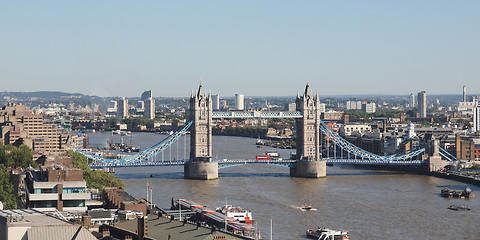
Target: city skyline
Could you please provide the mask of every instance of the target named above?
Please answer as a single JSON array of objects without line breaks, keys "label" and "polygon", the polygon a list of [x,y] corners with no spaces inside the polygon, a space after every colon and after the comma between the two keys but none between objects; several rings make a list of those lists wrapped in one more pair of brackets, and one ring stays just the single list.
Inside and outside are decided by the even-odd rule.
[{"label": "city skyline", "polygon": [[120,96],[135,97],[145,89],[152,89],[156,96],[175,97],[188,96],[190,90],[195,89],[202,78],[205,85],[214,95],[231,96],[240,93],[250,96],[292,96],[308,82],[321,96],[342,95],[406,95],[424,90],[429,94],[461,94],[463,85],[467,85],[467,95],[480,92],[480,73],[478,69],[480,48],[477,43],[480,39],[480,17],[476,12],[480,3],[463,1],[459,2],[438,1],[387,3],[378,1],[356,2],[317,2],[289,3],[267,2],[258,3],[240,2],[236,3],[214,2],[165,3],[149,2],[143,4],[113,1],[76,3],[53,1],[49,2],[4,2],[0,4],[0,27],[4,33],[0,50],[0,78],[3,84],[1,91],[19,91],[24,92],[48,90],[109,97]]}]

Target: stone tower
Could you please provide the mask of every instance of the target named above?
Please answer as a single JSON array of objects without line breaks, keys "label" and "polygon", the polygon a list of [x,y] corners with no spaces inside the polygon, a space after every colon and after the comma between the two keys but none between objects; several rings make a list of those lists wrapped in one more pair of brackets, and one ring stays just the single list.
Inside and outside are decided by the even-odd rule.
[{"label": "stone tower", "polygon": [[298,93],[296,100],[296,111],[302,112],[303,118],[296,119],[297,141],[296,140],[297,151],[297,160],[320,160],[319,145],[320,141],[319,136],[320,114],[320,103],[318,95],[313,96],[310,88],[308,82],[302,97]]},{"label": "stone tower", "polygon": [[302,113],[303,117],[296,120],[296,130],[297,162],[290,170],[290,175],[296,177],[320,178],[326,176],[326,161],[320,160],[320,114],[321,116],[320,107],[319,95],[313,96],[308,82],[302,96],[297,93],[296,104],[296,110]]},{"label": "stone tower", "polygon": [[210,94],[207,96],[202,87],[201,82],[197,93],[192,95],[190,99],[190,104],[189,108],[190,112],[190,117],[194,122],[191,128],[191,146],[190,161],[211,161],[212,153],[212,100]]},{"label": "stone tower", "polygon": [[207,95],[204,91],[201,82],[199,88],[196,94],[192,93],[189,104],[190,121],[194,121],[190,129],[191,135],[190,159],[184,166],[184,177],[190,179],[199,179],[203,180],[216,179],[218,178],[218,162],[212,162],[212,100],[210,94]]}]

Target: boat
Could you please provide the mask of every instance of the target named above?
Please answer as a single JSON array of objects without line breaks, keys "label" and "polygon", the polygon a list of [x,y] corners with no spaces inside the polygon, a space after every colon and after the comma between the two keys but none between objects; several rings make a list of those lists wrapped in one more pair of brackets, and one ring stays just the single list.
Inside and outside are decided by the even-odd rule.
[{"label": "boat", "polygon": [[325,228],[320,228],[320,227],[316,230],[307,230],[306,234],[309,238],[321,240],[347,240],[349,239],[347,231],[341,231],[333,230]]},{"label": "boat", "polygon": [[261,145],[259,146],[264,145],[264,142],[259,138],[258,138],[256,144],[257,145]]},{"label": "boat", "polygon": [[463,191],[461,190],[456,190],[450,189],[447,187],[446,187],[441,190],[441,196],[447,198],[467,198],[471,199],[475,197],[475,193],[468,187],[466,187]]},{"label": "boat", "polygon": [[316,210],[318,209],[314,208],[310,205],[305,204],[305,205],[300,208],[302,211],[318,211]]},{"label": "boat", "polygon": [[254,220],[251,212],[240,207],[235,207],[231,205],[225,205],[225,206],[217,208],[216,207],[216,212],[218,212],[226,215],[227,217],[228,218],[233,219],[240,222],[241,223],[249,224],[253,224]]},{"label": "boat", "polygon": [[472,210],[469,207],[465,206],[452,205],[448,207],[448,209],[458,211],[465,211]]}]

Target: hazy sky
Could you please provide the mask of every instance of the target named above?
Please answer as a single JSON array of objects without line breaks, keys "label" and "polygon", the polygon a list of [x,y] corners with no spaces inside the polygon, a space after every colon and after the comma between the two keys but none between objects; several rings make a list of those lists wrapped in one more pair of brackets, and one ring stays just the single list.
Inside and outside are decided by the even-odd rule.
[{"label": "hazy sky", "polygon": [[460,94],[465,84],[469,93],[480,93],[480,1],[426,1],[357,1],[151,1],[14,1],[0,0],[0,91],[31,91],[46,90],[72,92],[103,96],[139,96],[145,90],[152,89],[154,96],[188,96],[191,90],[197,88],[201,78],[205,87],[214,93],[226,96],[242,93],[248,96],[293,96],[309,82],[312,88],[319,91],[320,95],[344,94],[407,94],[424,90],[432,94]]}]

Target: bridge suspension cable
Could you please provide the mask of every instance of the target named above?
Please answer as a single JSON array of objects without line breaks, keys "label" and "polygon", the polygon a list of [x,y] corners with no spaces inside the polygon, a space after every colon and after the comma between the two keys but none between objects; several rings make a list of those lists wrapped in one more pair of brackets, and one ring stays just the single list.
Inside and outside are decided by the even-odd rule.
[{"label": "bridge suspension cable", "polygon": [[[77,152],[81,153],[90,159],[97,162],[106,163],[120,163],[125,164],[134,163],[147,160],[155,156],[160,153],[163,153],[164,150],[168,148],[174,143],[183,135],[184,135],[191,125],[192,125],[193,121],[190,121],[181,129],[158,143],[148,148],[143,151],[136,154],[117,159],[106,159],[102,157],[86,152],[76,149]],[[163,161],[163,154],[162,159]]]},{"label": "bridge suspension cable", "polygon": [[417,149],[409,152],[402,155],[397,155],[381,156],[364,150],[360,148],[349,142],[340,136],[321,120],[320,121],[320,129],[329,139],[333,141],[335,145],[337,145],[341,148],[349,153],[353,154],[358,157],[379,161],[400,161],[410,159],[421,154],[421,153],[425,152],[425,148]]}]

